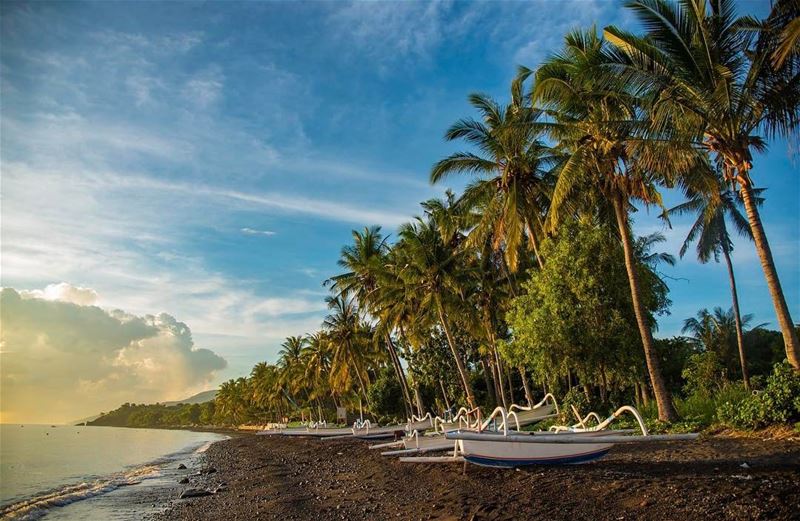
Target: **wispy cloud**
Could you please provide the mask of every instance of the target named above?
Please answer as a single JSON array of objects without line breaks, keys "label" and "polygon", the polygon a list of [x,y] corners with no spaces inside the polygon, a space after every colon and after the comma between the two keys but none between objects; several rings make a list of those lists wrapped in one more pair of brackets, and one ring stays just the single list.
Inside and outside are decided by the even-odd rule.
[{"label": "wispy cloud", "polygon": [[222,96],[224,83],[224,76],[219,67],[213,66],[199,73],[190,78],[186,83],[184,89],[184,95],[194,104],[202,108],[208,108],[219,100]]},{"label": "wispy cloud", "polygon": [[251,235],[275,236],[276,232],[268,230],[260,230],[247,227],[245,227],[240,230],[243,234]]},{"label": "wispy cloud", "polygon": [[350,2],[331,12],[328,22],[329,26],[335,30],[339,37],[348,41],[358,49],[358,56],[369,56],[381,62],[381,67],[407,59],[428,61],[431,57],[431,53],[443,38],[443,16],[450,8],[451,3],[443,2]]}]

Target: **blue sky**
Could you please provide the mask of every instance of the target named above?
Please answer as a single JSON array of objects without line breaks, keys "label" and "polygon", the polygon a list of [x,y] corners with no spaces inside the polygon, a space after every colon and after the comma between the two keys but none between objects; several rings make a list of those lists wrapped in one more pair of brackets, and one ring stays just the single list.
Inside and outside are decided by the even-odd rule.
[{"label": "blue sky", "polygon": [[[558,47],[565,31],[577,26],[634,25],[618,2],[585,0],[500,3],[325,2],[203,3],[108,2],[92,3],[2,3],[2,286],[35,290],[60,281],[97,291],[99,305],[141,315],[167,312],[190,326],[197,346],[211,349],[229,361],[216,381],[246,373],[257,360],[273,360],[282,337],[316,330],[324,313],[322,280],[335,272],[337,255],[354,227],[381,223],[388,232],[418,212],[418,202],[442,193],[446,186],[428,186],[427,175],[433,162],[461,147],[443,142],[443,131],[458,118],[472,115],[465,97],[477,90],[504,99],[518,63],[533,66]],[[786,143],[777,142],[754,164],[757,183],[768,188],[763,217],[793,316],[800,319],[798,252],[800,197],[797,162]],[[660,336],[678,334],[682,320],[702,307],[729,306],[728,278],[722,265],[702,266],[689,257],[665,271],[671,289],[672,315],[660,319]],[[734,254],[743,311],[775,326],[774,313],[754,250],[740,241]],[[666,231],[653,213],[635,216],[638,232],[662,231],[669,237],[665,248],[676,254],[689,223],[679,219]],[[764,8],[756,2],[741,5],[745,10]],[[678,202],[677,194],[667,194],[668,203]]]}]

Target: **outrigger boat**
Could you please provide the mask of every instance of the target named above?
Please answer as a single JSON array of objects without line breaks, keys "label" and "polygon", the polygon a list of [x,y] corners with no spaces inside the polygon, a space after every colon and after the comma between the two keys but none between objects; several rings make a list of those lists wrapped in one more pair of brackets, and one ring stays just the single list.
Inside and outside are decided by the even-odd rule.
[{"label": "outrigger boat", "polygon": [[434,426],[434,418],[428,413],[425,417],[414,417],[406,424],[380,427],[371,425],[370,420],[356,420],[352,427],[328,428],[325,421],[317,422],[311,422],[305,427],[286,429],[280,429],[259,432],[260,435],[270,435],[293,436],[325,438],[355,437],[361,439],[378,439],[402,436],[408,432],[425,430]]},{"label": "outrigger boat", "polygon": [[446,431],[455,429],[473,431],[484,431],[490,428],[494,430],[502,429],[506,422],[512,421],[518,431],[524,426],[549,418],[557,416],[559,412],[557,403],[553,395],[548,393],[539,403],[529,407],[514,404],[509,408],[509,412],[504,418],[504,422],[499,426],[492,416],[485,421],[481,420],[480,410],[476,408],[470,411],[462,407],[450,422],[437,417],[434,422],[435,433],[426,435],[417,430],[411,431],[409,435],[400,442],[370,447],[373,448],[390,448],[400,449],[381,452],[385,456],[402,456],[413,454],[449,450],[455,449],[456,442],[445,437]]},{"label": "outrigger boat", "polygon": [[[620,443],[667,441],[681,441],[697,439],[698,434],[658,435],[650,435],[638,411],[631,406],[623,406],[595,427],[586,427],[585,422],[579,418],[579,425],[557,428],[555,432],[509,433],[508,426],[508,415],[502,407],[496,408],[491,417],[500,416],[502,420],[502,432],[490,433],[458,430],[446,433],[446,438],[458,442],[458,454],[466,461],[483,466],[511,468],[530,465],[572,464],[588,462],[605,456],[614,445]],[[626,435],[627,431],[605,430],[608,425],[625,412],[632,414],[636,419],[641,430],[641,435]]]}]

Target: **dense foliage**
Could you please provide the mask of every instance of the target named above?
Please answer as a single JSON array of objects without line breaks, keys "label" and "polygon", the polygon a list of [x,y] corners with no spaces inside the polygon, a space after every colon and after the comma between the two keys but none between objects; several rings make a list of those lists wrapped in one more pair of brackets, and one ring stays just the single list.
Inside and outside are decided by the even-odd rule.
[{"label": "dense foliage", "polygon": [[210,401],[200,404],[180,404],[169,406],[158,404],[151,405],[126,403],[117,409],[102,415],[88,424],[98,426],[135,427],[185,427],[203,425],[212,425],[217,423],[215,401]]}]

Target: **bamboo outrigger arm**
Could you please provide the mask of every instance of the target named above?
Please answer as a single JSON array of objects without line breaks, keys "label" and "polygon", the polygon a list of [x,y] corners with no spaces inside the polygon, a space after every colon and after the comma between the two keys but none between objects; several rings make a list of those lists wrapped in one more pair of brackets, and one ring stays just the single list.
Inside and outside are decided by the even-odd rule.
[{"label": "bamboo outrigger arm", "polygon": [[528,411],[539,408],[545,405],[549,401],[551,402],[555,409],[556,414],[560,414],[560,413],[557,401],[551,393],[547,393],[540,402],[532,406],[523,406],[516,404],[512,404],[508,409],[508,413],[515,412],[515,409],[522,411]]},{"label": "bamboo outrigger arm", "polygon": [[[619,408],[611,416],[600,422],[600,417],[595,413],[591,412],[585,418],[581,419],[576,409],[573,406],[573,411],[578,418],[579,423],[572,426],[553,426],[550,430],[555,433],[564,432],[591,432],[603,430],[611,423],[624,413],[627,412],[633,415],[638,423],[643,436],[648,436],[648,430],[641,415],[634,407],[625,405]],[[586,427],[586,422],[592,417],[599,423],[593,427]]]},{"label": "bamboo outrigger arm", "polygon": [[434,418],[429,411],[425,415],[421,416],[414,415],[412,414],[411,418],[406,422],[408,423],[412,423],[421,422],[427,420],[431,420],[433,422]]},{"label": "bamboo outrigger arm", "polygon": [[457,412],[456,416],[451,419],[453,420],[448,421],[437,416],[434,420],[433,426],[435,431],[445,432],[446,427],[452,427],[456,423],[459,429],[464,428],[470,429],[478,427],[481,422],[481,412],[479,406],[469,410],[462,406]]}]

